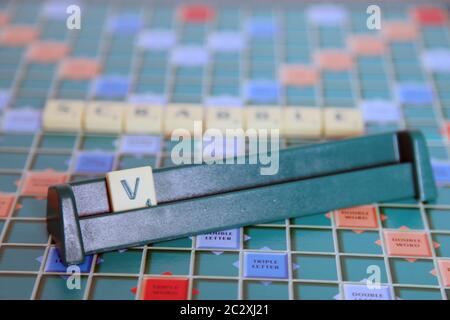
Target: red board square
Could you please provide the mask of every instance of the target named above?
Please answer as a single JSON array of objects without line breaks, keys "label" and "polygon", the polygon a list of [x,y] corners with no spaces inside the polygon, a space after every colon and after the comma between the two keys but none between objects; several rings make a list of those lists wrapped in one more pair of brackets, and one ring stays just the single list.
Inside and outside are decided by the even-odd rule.
[{"label": "red board square", "polygon": [[84,58],[71,58],[69,59],[65,59],[60,66],[59,71],[61,78],[73,80],[85,80],[95,78],[100,72],[101,68],[99,63],[95,60]]},{"label": "red board square", "polygon": [[44,197],[47,196],[48,188],[49,186],[64,183],[66,182],[67,178],[66,174],[52,171],[48,170],[49,171],[33,172],[29,172],[26,177],[24,183],[22,190],[22,195],[33,196],[40,196]]},{"label": "red board square", "polygon": [[185,22],[198,23],[203,23],[211,21],[215,17],[215,13],[214,9],[206,5],[194,4],[192,5],[185,5],[180,8],[179,15],[181,20]]},{"label": "red board square", "polygon": [[389,255],[400,256],[407,256],[430,257],[431,255],[431,249],[426,232],[415,232],[393,231],[385,231],[384,233],[387,250]]},{"label": "red board square", "polygon": [[380,38],[371,36],[361,35],[353,35],[348,40],[348,44],[351,51],[358,55],[369,56],[381,55],[385,53],[386,49],[384,42]]},{"label": "red board square", "polygon": [[0,27],[7,25],[9,22],[9,18],[8,14],[7,14],[4,12],[0,12]]},{"label": "red board square", "polygon": [[17,46],[24,46],[29,44],[38,38],[38,33],[36,29],[32,27],[28,26],[22,26],[16,25],[14,26],[10,25],[6,26],[1,34],[0,41],[1,44],[14,47]]},{"label": "red board square", "polygon": [[14,200],[14,195],[0,194],[0,217],[7,217],[9,214],[12,204]]},{"label": "red board square", "polygon": [[412,14],[413,19],[420,25],[430,26],[439,25],[445,25],[448,21],[448,17],[447,12],[443,9],[435,7],[429,6],[421,6],[413,9]]},{"label": "red board square", "polygon": [[311,86],[316,85],[319,80],[319,76],[317,70],[310,66],[304,65],[286,65],[281,68],[280,73],[280,78],[282,83],[287,85],[296,86]]},{"label": "red board square", "polygon": [[444,286],[449,287],[450,287],[450,260],[439,260],[438,262],[439,268],[442,278]]},{"label": "red board square", "polygon": [[32,61],[43,63],[47,63],[56,62],[60,60],[66,56],[69,52],[69,48],[66,44],[52,41],[46,42],[40,42],[33,44],[29,49],[27,58]]},{"label": "red board square", "polygon": [[148,278],[144,279],[142,298],[144,300],[186,300],[188,296],[188,279],[182,278],[172,278],[157,277],[153,278]]},{"label": "red board square", "polygon": [[352,69],[353,65],[353,61],[352,57],[349,53],[345,51],[335,50],[325,50],[320,52],[316,53],[316,61],[320,68],[322,69],[334,71],[341,71],[348,70]]},{"label": "red board square", "polygon": [[367,205],[365,206],[361,206],[349,208],[341,209],[336,211],[336,222],[338,227],[361,228],[378,228],[378,223],[376,211],[376,208],[372,206]]}]

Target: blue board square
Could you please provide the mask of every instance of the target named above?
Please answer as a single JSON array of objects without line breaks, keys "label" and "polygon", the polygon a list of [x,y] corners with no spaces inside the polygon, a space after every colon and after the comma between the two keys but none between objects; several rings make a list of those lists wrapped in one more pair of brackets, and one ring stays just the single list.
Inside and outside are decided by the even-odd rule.
[{"label": "blue board square", "polygon": [[349,284],[344,284],[345,300],[392,300],[389,288],[388,286],[382,286],[371,288],[364,284],[359,285]]},{"label": "blue board square", "polygon": [[161,136],[133,135],[126,135],[122,136],[120,152],[124,153],[137,154],[157,154],[161,148]]},{"label": "blue board square", "polygon": [[10,95],[9,90],[0,90],[0,110],[3,110],[8,104],[10,100]]},{"label": "blue board square", "polygon": [[137,45],[141,48],[151,50],[166,50],[170,49],[175,45],[176,41],[176,37],[174,32],[170,30],[147,30],[141,33],[140,33],[137,41]]},{"label": "blue board square", "polygon": [[245,91],[246,100],[255,103],[263,103],[261,104],[270,103],[277,103],[279,98],[280,92],[279,84],[277,82],[268,80],[252,80],[254,81],[249,81],[245,84],[244,93]]},{"label": "blue board square", "polygon": [[112,170],[113,165],[114,155],[109,153],[99,152],[81,152],[78,154],[75,172],[78,173],[106,173]]},{"label": "blue board square", "polygon": [[249,20],[246,25],[246,30],[249,35],[254,38],[270,38],[275,36],[278,30],[277,25],[273,19],[265,17],[256,17]]},{"label": "blue board square", "polygon": [[287,259],[287,253],[267,253],[249,252],[245,252],[244,257],[244,277],[272,278],[288,278]]},{"label": "blue board square", "polygon": [[21,109],[19,110],[11,110],[5,113],[3,120],[3,130],[6,132],[31,132],[33,133],[39,131],[41,127],[41,112],[36,110],[28,109]]},{"label": "blue board square", "polygon": [[122,98],[126,97],[129,91],[130,87],[130,81],[128,77],[118,76],[100,76],[94,81],[93,89],[95,97],[107,99],[113,99]]},{"label": "blue board square", "polygon": [[230,230],[226,230],[214,232],[209,233],[197,236],[197,240],[196,242],[197,248],[218,248],[235,249],[239,248],[240,236],[240,229],[232,229]]},{"label": "blue board square", "polygon": [[[45,267],[45,272],[62,272],[66,273],[67,269],[67,268],[62,262],[62,260],[57,249],[53,247],[51,247],[48,255]],[[93,255],[90,255],[85,257],[85,259],[82,264],[78,264],[79,269],[80,267],[80,272],[86,273],[90,271],[91,264],[93,259]]]},{"label": "blue board square", "polygon": [[133,35],[139,32],[142,27],[142,22],[140,19],[139,15],[133,14],[122,14],[113,18],[108,21],[108,27],[109,31],[117,34],[128,35]]},{"label": "blue board square", "polygon": [[432,161],[432,168],[435,179],[438,184],[450,184],[450,163],[446,162],[438,161]]},{"label": "blue board square", "polygon": [[434,96],[432,88],[427,85],[422,84],[418,83],[406,83],[404,84],[399,84],[397,87],[397,95],[400,102],[404,104],[418,105],[429,104],[433,104]]}]

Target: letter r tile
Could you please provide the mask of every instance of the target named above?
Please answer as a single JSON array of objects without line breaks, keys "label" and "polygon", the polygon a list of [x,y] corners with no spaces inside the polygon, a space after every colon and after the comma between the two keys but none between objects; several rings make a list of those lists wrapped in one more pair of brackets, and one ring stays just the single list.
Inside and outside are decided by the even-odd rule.
[{"label": "letter r tile", "polygon": [[147,207],[148,206],[152,206],[157,204],[153,178],[152,169],[149,165],[145,167],[142,167],[109,172],[106,176],[107,185],[112,209],[115,212]]}]

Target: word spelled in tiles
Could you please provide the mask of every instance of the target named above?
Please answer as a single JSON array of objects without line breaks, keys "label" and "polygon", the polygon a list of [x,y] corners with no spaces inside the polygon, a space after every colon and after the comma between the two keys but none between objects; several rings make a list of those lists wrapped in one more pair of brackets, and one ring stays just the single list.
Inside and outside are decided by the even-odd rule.
[{"label": "word spelled in tiles", "polygon": [[278,129],[283,136],[295,138],[338,138],[362,135],[364,131],[364,125],[363,114],[359,108],[339,108],[285,107],[281,108],[276,106],[235,108],[212,106],[205,108],[201,105],[191,104],[172,104],[165,107],[158,105],[111,102],[107,101],[95,102],[86,102],[75,100],[50,100],[46,105],[43,115],[43,128],[47,131],[83,131],[95,133],[154,134],[163,134],[169,137],[176,129],[182,129],[186,133],[193,134],[195,121],[202,122],[201,129],[216,129],[224,132],[228,129]]}]

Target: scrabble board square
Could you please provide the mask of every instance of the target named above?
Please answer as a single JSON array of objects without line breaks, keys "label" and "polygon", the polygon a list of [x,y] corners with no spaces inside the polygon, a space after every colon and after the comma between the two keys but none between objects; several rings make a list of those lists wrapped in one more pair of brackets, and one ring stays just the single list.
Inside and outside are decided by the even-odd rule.
[{"label": "scrabble board square", "polygon": [[127,104],[125,109],[124,130],[125,133],[134,134],[158,134],[162,132],[163,118],[163,107],[155,105],[131,104]]},{"label": "scrabble board square", "polygon": [[392,42],[397,41],[403,42],[404,41],[413,41],[417,39],[418,33],[417,29],[414,24],[408,22],[398,21],[388,21],[385,22],[381,31],[383,36],[387,40]]},{"label": "scrabble board square", "polygon": [[136,135],[123,135],[121,141],[120,153],[126,153],[138,155],[149,154],[156,154],[160,151],[161,145],[161,136]]},{"label": "scrabble board square", "polygon": [[141,208],[157,205],[152,169],[150,166],[109,172],[106,176],[107,184],[111,205],[114,212]]},{"label": "scrabble board square", "polygon": [[158,275],[170,273],[174,275],[188,275],[190,269],[191,251],[185,250],[172,250],[168,251],[160,250],[153,250],[147,253],[147,260],[145,273],[148,274]]},{"label": "scrabble board square", "polygon": [[42,300],[82,300],[84,295],[88,276],[80,276],[80,287],[72,290],[67,289],[67,280],[68,278],[64,275],[48,275],[46,274],[42,277],[37,298],[37,299]]},{"label": "scrabble board square", "polygon": [[62,61],[59,68],[59,75],[62,79],[75,80],[88,80],[93,79],[98,76],[101,70],[100,64],[95,60],[88,58],[69,58]]},{"label": "scrabble board square", "polygon": [[144,279],[143,285],[142,296],[142,300],[186,300],[188,297],[188,279],[182,278],[149,277]]},{"label": "scrabble board square", "polygon": [[213,248],[235,249],[239,248],[240,238],[240,228],[236,229],[233,229],[214,232],[209,233],[197,236],[196,240],[196,244],[197,248]]},{"label": "scrabble board square", "polygon": [[244,293],[245,299],[250,300],[289,300],[289,295],[288,284],[280,282],[273,282],[268,285],[267,282],[255,281],[244,281]]},{"label": "scrabble board square", "polygon": [[63,184],[67,179],[67,175],[64,173],[55,172],[50,170],[42,171],[30,172],[26,175],[25,180],[23,184],[22,191],[22,195],[33,196],[47,196],[48,187],[52,185]]},{"label": "scrabble board square", "polygon": [[294,265],[293,272],[293,277],[296,279],[313,280],[337,281],[337,277],[336,260],[334,256],[326,255],[296,255],[292,257]]},{"label": "scrabble board square", "polygon": [[443,286],[450,287],[450,260],[446,260],[442,259],[440,260],[438,260],[438,264],[440,272],[442,279]]},{"label": "scrabble board square", "polygon": [[[46,263],[45,268],[45,272],[59,272],[66,273],[67,271],[67,266],[64,265],[58,251],[55,247],[51,247],[48,254]],[[80,267],[80,272],[84,273],[88,273],[90,270],[93,257],[94,256],[90,255],[85,257],[85,259],[83,263],[78,265],[79,269]]]},{"label": "scrabble board square", "polygon": [[438,285],[438,279],[433,273],[437,274],[437,270],[435,270],[435,265],[432,260],[426,259],[412,259],[394,258],[390,258],[390,266],[392,277],[392,282],[397,284],[416,285],[430,285],[428,286]]},{"label": "scrabble board square", "polygon": [[336,300],[336,297],[339,296],[339,289],[338,285],[334,284],[320,283],[294,283],[294,295],[295,299],[300,300]]},{"label": "scrabble board square", "polygon": [[365,284],[344,284],[344,296],[345,300],[392,300],[389,287],[388,286],[370,287]]},{"label": "scrabble board square", "polygon": [[326,137],[336,138],[353,136],[360,135],[364,133],[364,123],[362,117],[361,111],[359,109],[349,108],[326,108],[324,112],[324,132]]},{"label": "scrabble board square", "polygon": [[13,47],[24,46],[29,44],[33,42],[37,38],[39,34],[36,28],[31,26],[21,25],[11,25],[6,27],[1,31],[3,31],[0,38],[0,43],[7,46]]},{"label": "scrabble board square", "polygon": [[225,279],[196,279],[193,286],[196,294],[192,298],[195,300],[209,300],[213,299],[234,300],[238,299],[238,281],[234,281]]},{"label": "scrabble board square", "polygon": [[10,210],[13,203],[15,197],[13,195],[3,194],[0,193],[0,217],[6,217],[10,214]]},{"label": "scrabble board square", "polygon": [[211,252],[205,251],[197,251],[195,259],[196,263],[195,269],[194,271],[195,275],[204,276],[231,277],[237,277],[239,273],[239,269],[237,267],[239,264],[239,257],[238,253],[234,252],[223,252],[219,250],[216,250]]},{"label": "scrabble board square", "polygon": [[344,253],[371,254],[382,254],[383,252],[382,247],[379,245],[380,235],[378,231],[356,230],[351,230],[346,229],[342,230],[338,230],[338,237],[339,251]]},{"label": "scrabble board square", "polygon": [[344,227],[353,228],[351,227],[360,228],[378,228],[378,222],[377,218],[376,209],[374,206],[367,205],[365,206],[361,206],[336,210],[335,215],[336,223],[338,227]]},{"label": "scrabble board square", "polygon": [[12,247],[4,246],[0,249],[0,253],[2,258],[0,261],[0,270],[13,271],[11,270],[26,271],[38,271],[41,264],[38,258],[43,256],[44,252],[44,248],[40,247]]},{"label": "scrabble board square", "polygon": [[283,119],[282,126],[282,132],[285,136],[293,138],[320,138],[322,134],[323,130],[323,124],[322,111],[317,108],[307,108],[289,107],[285,107],[282,112]]},{"label": "scrabble board square", "polygon": [[276,253],[244,252],[244,277],[267,278],[287,278],[287,253]]},{"label": "scrabble board square", "polygon": [[114,155],[111,153],[102,152],[98,151],[82,151],[78,153],[75,170],[76,173],[83,173],[87,174],[96,173],[105,173],[111,171],[113,167]]},{"label": "scrabble board square", "polygon": [[38,42],[31,45],[27,53],[27,58],[31,61],[41,63],[53,63],[58,61],[64,58],[69,52],[69,47],[64,43],[57,42],[53,41],[46,41],[44,42]]},{"label": "scrabble board square", "polygon": [[384,230],[384,236],[387,249],[389,255],[398,256],[408,256],[427,257],[431,257],[431,249],[427,235],[425,232],[412,232],[398,231]]},{"label": "scrabble board square", "polygon": [[83,116],[85,105],[83,101],[65,100],[51,100],[48,101],[43,114],[43,126],[45,130],[54,131],[80,131],[82,127]]},{"label": "scrabble board square", "polygon": [[84,128],[87,132],[104,133],[119,133],[122,131],[123,123],[123,114],[124,108],[121,103],[105,102],[89,102],[86,107],[84,119]]}]

